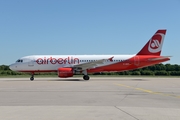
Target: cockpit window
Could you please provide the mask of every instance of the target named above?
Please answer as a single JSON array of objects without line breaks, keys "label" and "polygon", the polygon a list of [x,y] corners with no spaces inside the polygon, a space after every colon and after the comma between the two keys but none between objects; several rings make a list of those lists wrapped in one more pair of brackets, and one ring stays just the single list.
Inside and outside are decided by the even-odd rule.
[{"label": "cockpit window", "polygon": [[15,62],[23,62],[23,60],[19,59]]},{"label": "cockpit window", "polygon": [[19,59],[15,62],[20,62],[20,59]]}]

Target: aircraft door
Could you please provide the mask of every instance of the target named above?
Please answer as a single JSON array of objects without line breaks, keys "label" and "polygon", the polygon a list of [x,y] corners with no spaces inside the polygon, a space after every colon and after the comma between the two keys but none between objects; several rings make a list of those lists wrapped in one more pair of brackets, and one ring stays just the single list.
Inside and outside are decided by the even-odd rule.
[{"label": "aircraft door", "polygon": [[33,67],[34,65],[34,60],[30,60],[28,63],[28,65],[29,67]]},{"label": "aircraft door", "polygon": [[134,65],[139,66],[139,58],[140,57],[136,56],[134,58]]}]

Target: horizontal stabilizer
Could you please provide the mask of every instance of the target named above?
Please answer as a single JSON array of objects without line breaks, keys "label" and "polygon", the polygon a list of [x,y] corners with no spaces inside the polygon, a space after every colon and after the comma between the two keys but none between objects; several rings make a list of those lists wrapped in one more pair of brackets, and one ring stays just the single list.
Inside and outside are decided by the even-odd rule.
[{"label": "horizontal stabilizer", "polygon": [[156,61],[161,60],[170,59],[171,56],[161,56],[163,57],[154,58],[150,58],[149,61]]}]

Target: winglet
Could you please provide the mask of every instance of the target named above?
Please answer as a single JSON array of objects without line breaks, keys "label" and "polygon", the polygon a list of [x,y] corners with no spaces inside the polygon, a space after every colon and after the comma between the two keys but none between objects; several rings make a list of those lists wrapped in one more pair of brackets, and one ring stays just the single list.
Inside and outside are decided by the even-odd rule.
[{"label": "winglet", "polygon": [[108,59],[108,61],[109,59],[112,63],[113,61],[114,56]]},{"label": "winglet", "polygon": [[160,30],[158,30],[151,38],[146,44],[139,52],[139,53],[136,54],[138,55],[153,55],[160,56],[163,43],[166,32],[166,29],[162,30],[164,29]]}]

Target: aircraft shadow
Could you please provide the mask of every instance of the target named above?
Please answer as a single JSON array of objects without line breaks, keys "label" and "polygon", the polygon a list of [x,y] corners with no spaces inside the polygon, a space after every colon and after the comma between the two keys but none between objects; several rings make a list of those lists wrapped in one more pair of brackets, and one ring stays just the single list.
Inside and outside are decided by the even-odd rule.
[{"label": "aircraft shadow", "polygon": [[47,80],[50,81],[85,81],[81,79],[53,79],[51,80]]},{"label": "aircraft shadow", "polygon": [[28,79],[24,78],[26,79],[21,80],[23,79],[19,80],[21,79],[7,80],[0,80],[6,82],[10,82],[17,81],[22,82],[26,81],[30,82],[34,82],[39,81],[37,82],[42,81],[85,81],[82,79],[43,79],[39,80],[41,79],[36,79],[32,81],[31,81],[27,78]]},{"label": "aircraft shadow", "polygon": [[132,81],[149,81],[146,79],[129,79]]}]

